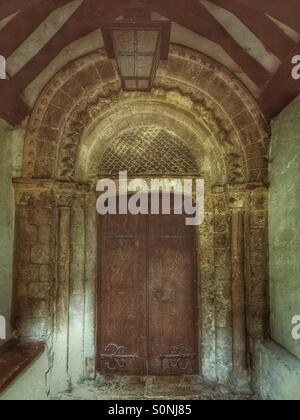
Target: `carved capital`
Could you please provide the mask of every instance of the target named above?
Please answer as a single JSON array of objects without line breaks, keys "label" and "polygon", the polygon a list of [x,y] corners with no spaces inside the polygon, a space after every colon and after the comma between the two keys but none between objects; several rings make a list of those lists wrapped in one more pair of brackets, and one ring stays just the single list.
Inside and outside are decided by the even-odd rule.
[{"label": "carved capital", "polygon": [[17,179],[14,182],[16,205],[19,206],[29,206],[47,208],[52,208],[55,204],[53,193],[53,188],[54,182],[50,180],[51,181]]},{"label": "carved capital", "polygon": [[56,200],[58,207],[66,207],[70,208],[73,207],[74,202],[76,198],[76,194],[71,192],[60,192],[56,194]]},{"label": "carved capital", "polygon": [[246,185],[240,184],[242,185],[238,185],[228,186],[227,189],[227,198],[228,204],[230,209],[234,211],[241,211],[245,209],[247,201],[247,192]]}]

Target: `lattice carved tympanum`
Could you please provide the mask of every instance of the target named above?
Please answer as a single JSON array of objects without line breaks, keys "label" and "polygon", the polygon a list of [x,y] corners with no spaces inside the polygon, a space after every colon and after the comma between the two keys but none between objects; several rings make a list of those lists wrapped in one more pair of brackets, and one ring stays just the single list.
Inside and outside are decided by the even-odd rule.
[{"label": "lattice carved tympanum", "polygon": [[126,131],[111,141],[111,142],[104,153],[98,169],[98,175],[115,175],[122,171],[127,171],[129,175],[139,174],[160,175],[199,174],[199,169],[192,153],[187,144],[180,138],[168,130],[159,127],[147,125],[143,125],[131,130]]}]

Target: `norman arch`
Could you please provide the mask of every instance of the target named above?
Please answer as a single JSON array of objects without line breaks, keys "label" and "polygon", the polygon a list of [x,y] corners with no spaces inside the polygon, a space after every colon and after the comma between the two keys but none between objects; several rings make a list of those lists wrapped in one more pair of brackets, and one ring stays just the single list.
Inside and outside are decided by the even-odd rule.
[{"label": "norman arch", "polygon": [[[218,64],[198,53],[183,48],[172,46],[169,62],[160,67],[154,91],[151,95],[145,94],[144,99],[152,103],[152,112],[158,107],[163,108],[172,108],[173,113],[186,113],[188,122],[203,126],[221,149],[229,172],[229,182],[265,181],[267,177],[267,167],[266,154],[268,146],[268,130],[264,119],[252,97],[243,86]],[[45,89],[37,102],[31,118],[25,143],[24,162],[24,177],[31,178],[73,179],[82,139],[87,131],[99,120],[104,120],[109,114],[113,116],[107,126],[107,130],[116,123],[119,115],[124,118],[127,110],[134,115],[143,101],[143,94],[120,94],[120,83],[113,63],[105,58],[104,53],[97,52],[84,57],[69,65],[54,78]]]},{"label": "norman arch", "polygon": [[[185,169],[186,175],[195,176],[196,169],[206,182],[206,221],[197,231],[198,250],[199,292],[201,299],[201,369],[204,379],[236,388],[250,387],[252,379],[248,368],[256,343],[265,335],[268,311],[266,291],[267,277],[266,253],[267,229],[266,185],[268,181],[268,168],[266,156],[268,148],[268,132],[266,123],[256,103],[244,86],[219,65],[207,57],[184,48],[172,46],[169,61],[160,67],[153,91],[147,94],[123,93],[114,65],[105,56],[103,51],[93,53],[74,62],[58,73],[41,94],[32,113],[25,141],[23,168],[23,179],[16,181],[16,233],[19,240],[15,251],[16,299],[17,316],[14,322],[20,337],[47,339],[53,361],[50,368],[54,387],[64,389],[69,380],[74,383],[84,377],[94,377],[96,364],[95,331],[95,288],[97,268],[96,198],[95,181],[101,173],[100,163],[116,152],[116,144],[123,146],[139,127],[143,146],[148,145],[153,131],[158,133],[159,139],[155,147],[168,138],[170,149],[162,149],[162,153],[185,153],[184,163],[175,167],[174,172]],[[50,293],[40,293],[40,299],[33,299],[28,286],[28,275]],[[149,160],[158,158],[150,147]],[[163,169],[167,172],[171,169],[164,163]]]}]

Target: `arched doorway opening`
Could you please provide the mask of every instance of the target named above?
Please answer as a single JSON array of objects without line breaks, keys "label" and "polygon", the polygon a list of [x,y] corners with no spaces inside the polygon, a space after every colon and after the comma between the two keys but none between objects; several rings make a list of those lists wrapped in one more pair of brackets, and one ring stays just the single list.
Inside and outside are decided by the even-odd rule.
[{"label": "arched doorway opening", "polygon": [[[255,384],[256,370],[253,364],[256,344],[264,338],[268,316],[267,295],[267,208],[266,203],[268,175],[266,155],[268,144],[268,134],[265,122],[256,103],[246,89],[220,66],[204,56],[183,48],[172,46],[169,62],[160,67],[153,92],[145,94],[124,93],[112,62],[99,52],[81,58],[58,74],[44,91],[36,105],[28,128],[24,153],[23,179],[16,180],[16,234],[18,238],[15,254],[16,292],[16,329],[21,337],[45,340],[49,343],[49,383],[54,392],[66,389],[70,383],[75,384],[84,378],[95,378],[97,361],[95,318],[96,314],[95,295],[97,276],[97,245],[96,182],[105,171],[112,176],[119,162],[120,144],[126,144],[127,158],[125,169],[130,169],[130,157],[136,149],[136,139],[131,140],[130,133],[144,133],[139,141],[144,147],[132,162],[139,162],[135,175],[154,175],[153,162],[161,157],[158,176],[195,176],[195,169],[205,181],[205,221],[197,230],[197,264],[201,279],[198,283],[199,323],[202,379],[211,383],[225,384],[236,389],[250,389]],[[50,292],[33,297],[27,285],[29,273],[42,288],[47,286]],[[107,163],[111,159],[112,166],[100,167],[104,156]],[[163,170],[168,162],[171,166]]]}]

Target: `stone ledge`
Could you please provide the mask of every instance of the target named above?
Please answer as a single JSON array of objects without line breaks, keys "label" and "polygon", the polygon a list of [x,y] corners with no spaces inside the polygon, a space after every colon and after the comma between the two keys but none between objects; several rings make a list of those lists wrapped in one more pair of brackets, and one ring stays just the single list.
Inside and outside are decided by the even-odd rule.
[{"label": "stone ledge", "polygon": [[261,395],[264,400],[300,400],[300,360],[279,345],[270,340],[258,345],[257,352],[260,381],[260,389]]},{"label": "stone ledge", "polygon": [[41,342],[21,342],[18,340],[10,340],[0,347],[0,394],[19,376],[36,358],[43,353],[45,348],[45,344]]}]

